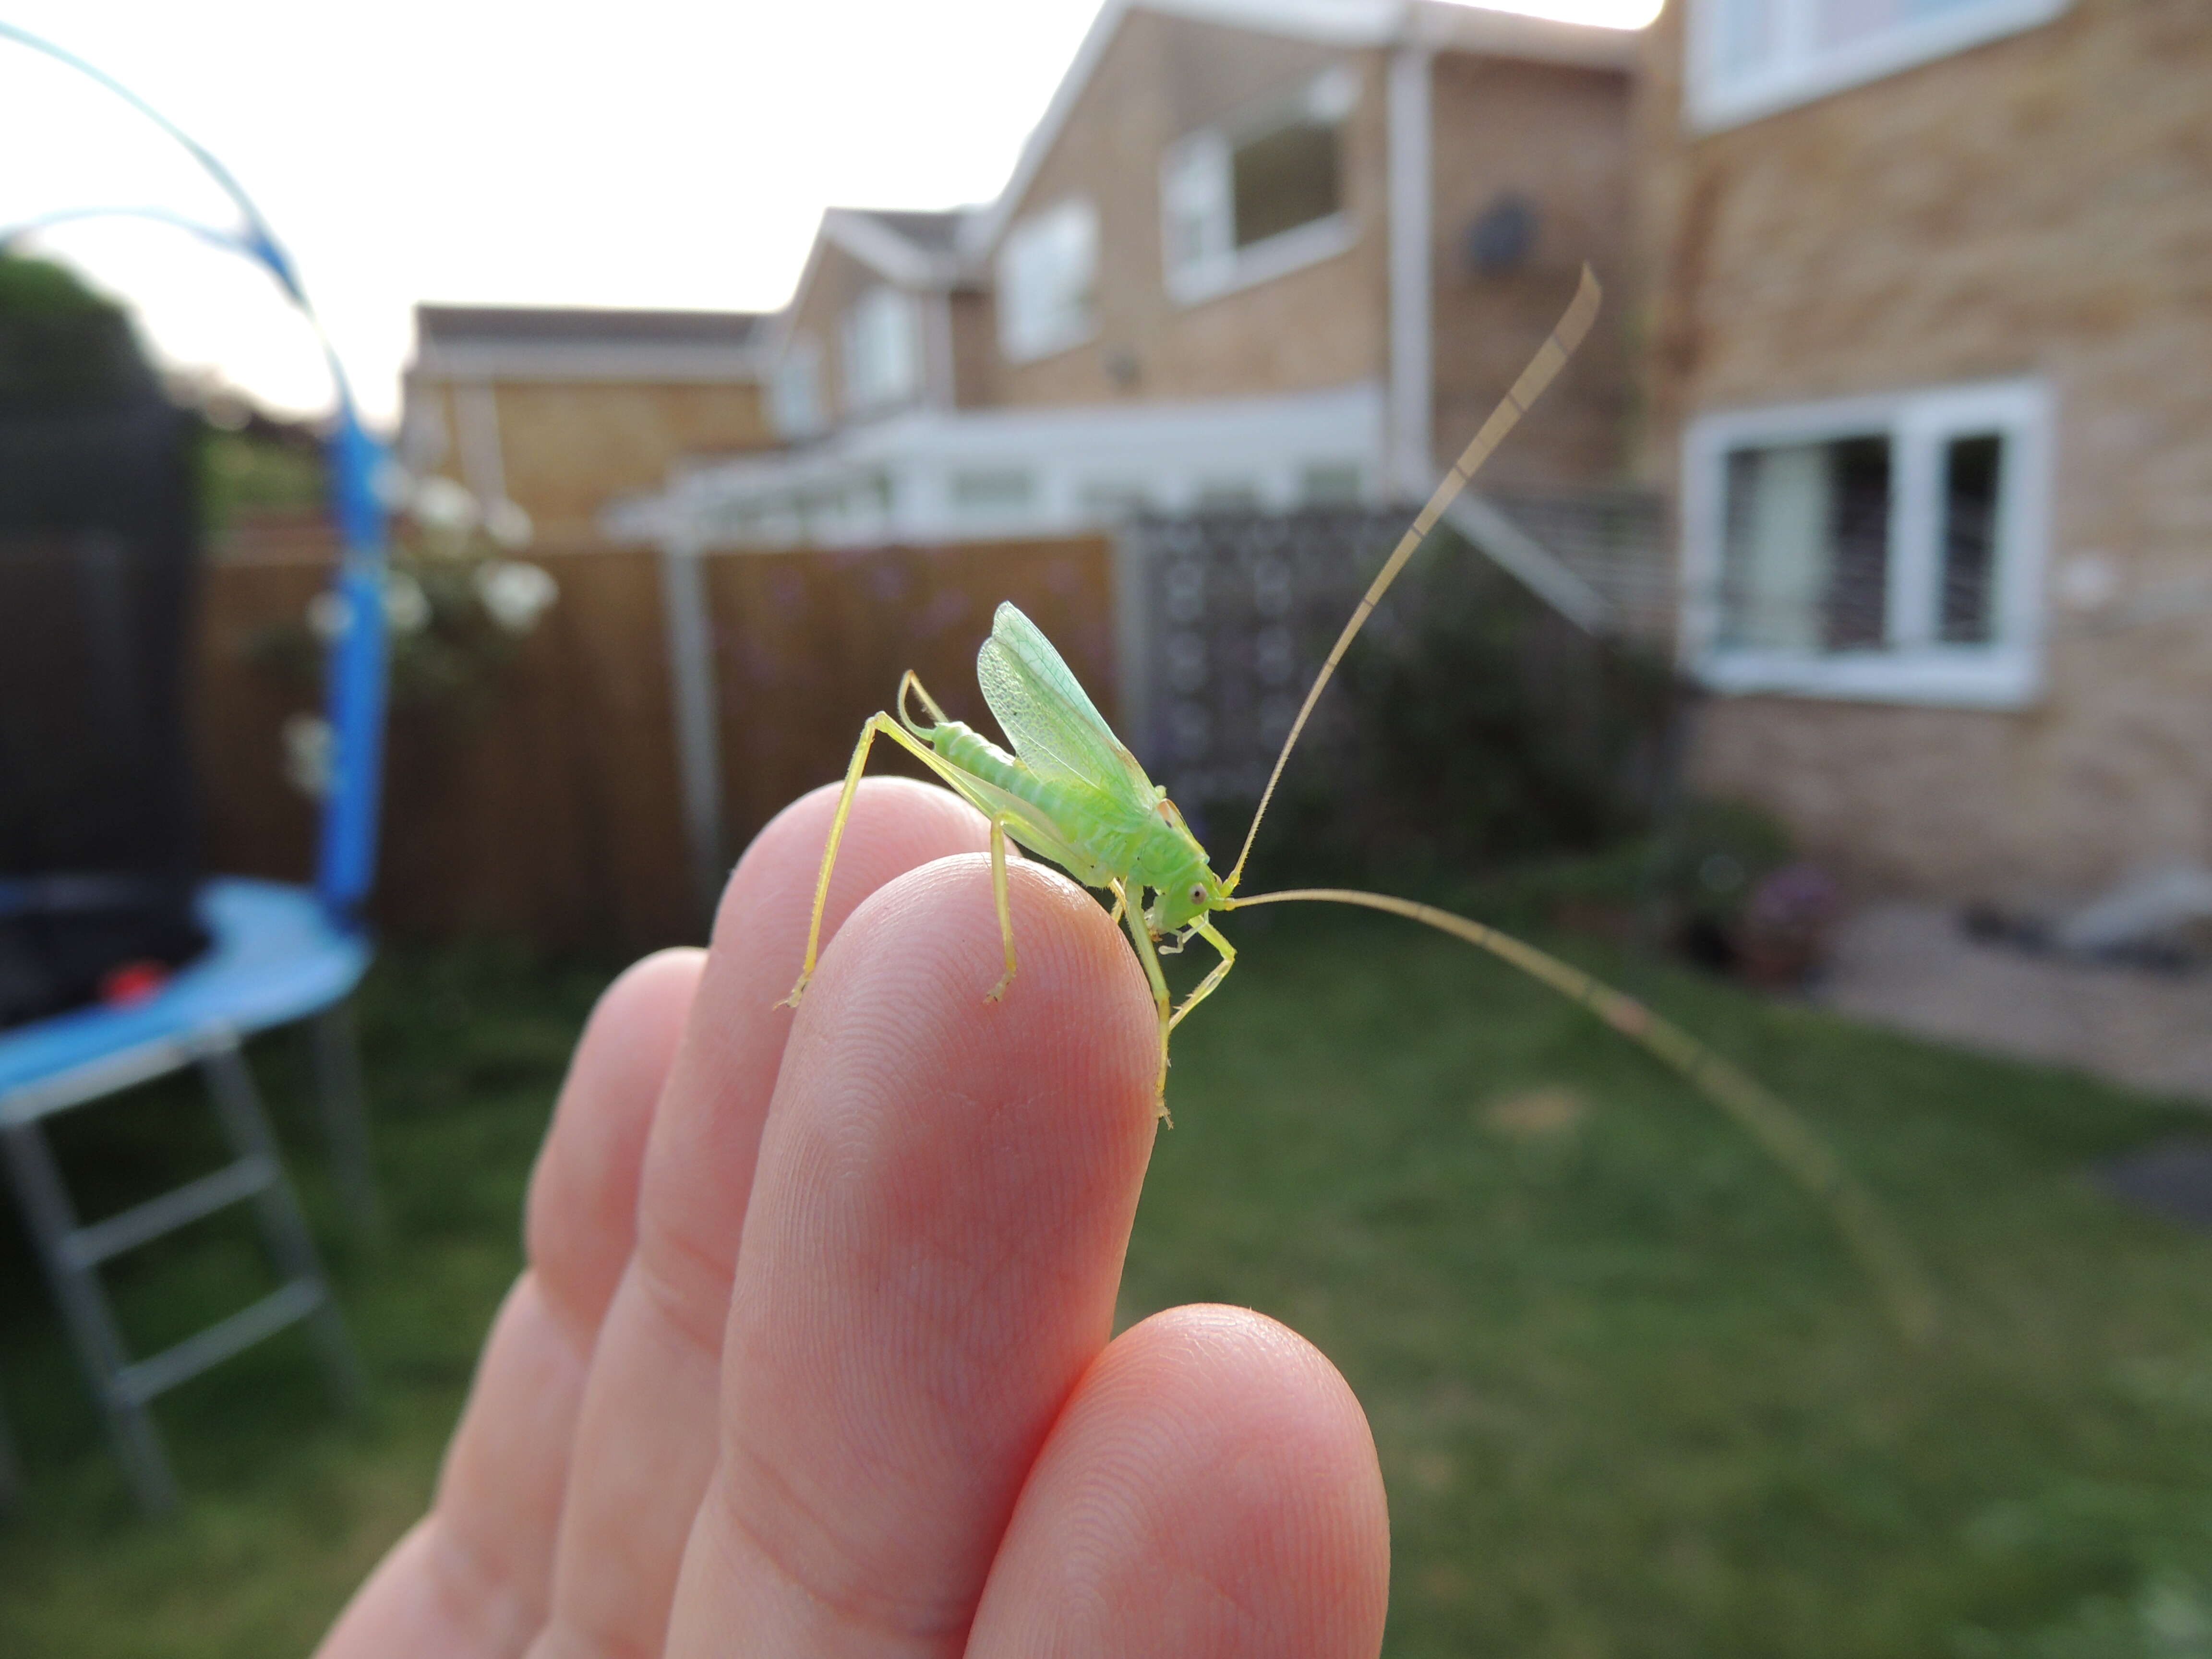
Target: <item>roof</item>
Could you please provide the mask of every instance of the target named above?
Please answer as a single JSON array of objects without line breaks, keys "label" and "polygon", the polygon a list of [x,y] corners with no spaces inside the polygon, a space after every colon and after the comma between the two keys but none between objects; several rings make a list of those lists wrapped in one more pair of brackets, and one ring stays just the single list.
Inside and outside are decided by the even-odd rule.
[{"label": "roof", "polygon": [[959,228],[971,210],[961,209],[941,211],[917,211],[869,209],[851,210],[874,219],[919,248],[933,252],[949,252],[956,242]]},{"label": "roof", "polygon": [[755,378],[764,319],[761,313],[723,311],[417,305],[416,371],[459,379],[722,380]]},{"label": "roof", "polygon": [[1638,31],[1556,21],[1448,0],[1106,0],[1039,123],[1027,141],[1007,185],[989,206],[973,214],[962,227],[961,252],[970,261],[980,261],[994,246],[1130,11],[1139,9],[1186,20],[1349,47],[1413,47],[1626,71],[1634,65]]},{"label": "roof", "polygon": [[441,342],[471,340],[629,343],[645,342],[735,344],[748,340],[763,319],[760,313],[739,312],[420,305],[416,308],[419,335]]},{"label": "roof", "polygon": [[908,288],[943,287],[958,277],[957,250],[965,224],[983,210],[963,208],[940,211],[915,211],[831,207],[823,216],[820,234],[875,270],[887,280]]},{"label": "roof", "polygon": [[782,349],[790,319],[798,314],[820,266],[824,245],[832,243],[864,264],[889,283],[910,290],[943,289],[963,280],[964,269],[958,250],[966,225],[986,210],[973,207],[931,211],[835,207],[826,210],[791,300],[775,319],[782,328],[764,328],[758,343],[763,361],[772,361]]}]

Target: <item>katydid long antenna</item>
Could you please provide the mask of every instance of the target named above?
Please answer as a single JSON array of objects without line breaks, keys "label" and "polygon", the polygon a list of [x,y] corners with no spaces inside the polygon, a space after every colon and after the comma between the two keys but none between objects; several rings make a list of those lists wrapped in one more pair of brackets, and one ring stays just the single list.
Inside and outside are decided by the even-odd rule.
[{"label": "katydid long antenna", "polygon": [[[1873,1193],[1855,1181],[1823,1140],[1790,1106],[1679,1026],[1564,961],[1499,931],[1432,906],[1385,895],[1342,889],[1301,889],[1224,899],[1224,909],[1291,902],[1331,902],[1382,911],[1421,923],[1483,949],[1588,1009],[1616,1031],[1638,1044],[1712,1100],[1829,1212],[1838,1231],[1881,1289],[1893,1319],[1908,1342],[1918,1347],[1932,1340],[1937,1327],[1937,1301],[1913,1254]],[[1322,690],[1373,611],[1449,507],[1558,374],[1586,337],[1600,307],[1601,289],[1586,264],[1577,290],[1559,323],[1397,543],[1340,635],[1305,696],[1271,771],[1236,864],[1222,885],[1232,896],[1285,766]]]},{"label": "katydid long antenna", "polygon": [[1223,884],[1224,892],[1235,890],[1277,784],[1316,702],[1352,643],[1376,607],[1449,507],[1560,371],[1589,332],[1601,301],[1601,289],[1586,264],[1575,295],[1558,324],[1475,435],[1406,532],[1358,605],[1312,683],[1275,761],[1236,863]]}]

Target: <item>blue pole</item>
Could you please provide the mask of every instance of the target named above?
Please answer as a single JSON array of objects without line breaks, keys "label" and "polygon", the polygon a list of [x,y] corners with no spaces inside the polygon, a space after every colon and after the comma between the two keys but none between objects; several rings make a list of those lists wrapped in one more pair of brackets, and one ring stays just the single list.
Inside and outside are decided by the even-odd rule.
[{"label": "blue pole", "polygon": [[314,329],[336,388],[337,421],[328,448],[332,516],[339,535],[341,562],[336,585],[344,623],[329,658],[325,696],[335,751],[330,791],[324,805],[315,885],[322,902],[339,923],[354,926],[374,877],[386,684],[386,625],[383,599],[388,551],[386,516],[376,490],[387,452],[362,426],[343,368],[289,258],[254,203],[220,160],[128,88],[81,57],[0,19],[0,40],[10,40],[64,64],[120,97],[187,150],[231,199],[245,222],[242,234],[216,231],[159,208],[68,210],[0,234],[0,240],[39,225],[105,213],[123,213],[168,222],[252,258],[264,266]]}]

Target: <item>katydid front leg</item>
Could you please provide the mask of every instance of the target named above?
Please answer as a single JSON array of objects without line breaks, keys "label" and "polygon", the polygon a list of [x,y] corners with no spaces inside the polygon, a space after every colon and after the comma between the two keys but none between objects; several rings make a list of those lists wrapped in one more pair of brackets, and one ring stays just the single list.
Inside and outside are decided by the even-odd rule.
[{"label": "katydid front leg", "polygon": [[1229,941],[1206,921],[1200,920],[1193,929],[1219,953],[1222,959],[1207,975],[1174,1013],[1170,1023],[1170,1031],[1186,1018],[1195,1006],[1212,993],[1227,975],[1237,961],[1237,952]]},{"label": "katydid front leg", "polygon": [[1170,1034],[1172,1025],[1171,999],[1153,942],[1143,919],[1141,904],[1130,902],[1123,884],[1116,879],[1109,884],[1123,909],[1125,921],[1152,988],[1158,1016],[1159,1062],[1156,1082],[1156,1109],[1158,1116],[1172,1128],[1172,1121],[1164,1101]]},{"label": "katydid front leg", "polygon": [[[781,1006],[797,1007],[818,963],[822,926],[831,875],[849,814],[873,740],[879,733],[896,741],[966,799],[958,775],[933,749],[907,731],[887,714],[879,712],[866,720],[848,769],[825,845],[812,905],[806,949],[798,981]],[[998,1000],[1014,974],[1014,957],[1006,879],[1003,816],[991,820],[994,895],[1006,951],[1006,975],[986,1000]]]}]

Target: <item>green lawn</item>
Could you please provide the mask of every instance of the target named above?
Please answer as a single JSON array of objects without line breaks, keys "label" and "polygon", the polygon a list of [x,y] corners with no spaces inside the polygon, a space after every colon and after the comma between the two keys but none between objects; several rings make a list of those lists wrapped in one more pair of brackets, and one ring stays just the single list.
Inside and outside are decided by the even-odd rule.
[{"label": "green lawn", "polygon": [[[1709,1108],[1594,1022],[1459,946],[1376,918],[1282,915],[1237,918],[1244,965],[1177,1040],[1174,1130],[1159,1143],[1129,1260],[1124,1316],[1196,1297],[1247,1302],[1292,1322],[1334,1358],[1368,1406],[1390,1487],[1396,1563],[1389,1653],[1399,1656],[2212,1656],[2212,1243],[2117,1209],[2084,1176],[2096,1159],[2206,1121],[2070,1076],[1967,1057],[1867,1031],[1575,941],[1565,949],[1656,1002],[1796,1100],[1893,1206],[1945,1293],[1946,1337],[1932,1353],[1905,1352],[1820,1214]],[[0,1241],[0,1389],[32,1470],[28,1512],[0,1536],[0,1650],[10,1657],[298,1654],[423,1499],[489,1312],[515,1267],[521,1183],[571,1036],[603,974],[461,951],[397,957],[378,969],[365,1011],[385,1182],[400,1243],[377,1259],[332,1250],[376,1389],[372,1409],[348,1422],[324,1405],[303,1340],[282,1339],[173,1397],[161,1409],[190,1499],[177,1520],[149,1527],[132,1516],[21,1244]],[[128,1322],[147,1343],[261,1282],[240,1237],[213,1224],[121,1276]],[[79,1163],[102,1155],[101,1201],[119,1204],[179,1159],[191,1097],[153,1092],[72,1136]],[[304,1114],[285,1122],[319,1219],[332,1218]],[[276,1094],[297,1097],[298,1058],[279,1042],[264,1064]]]}]

